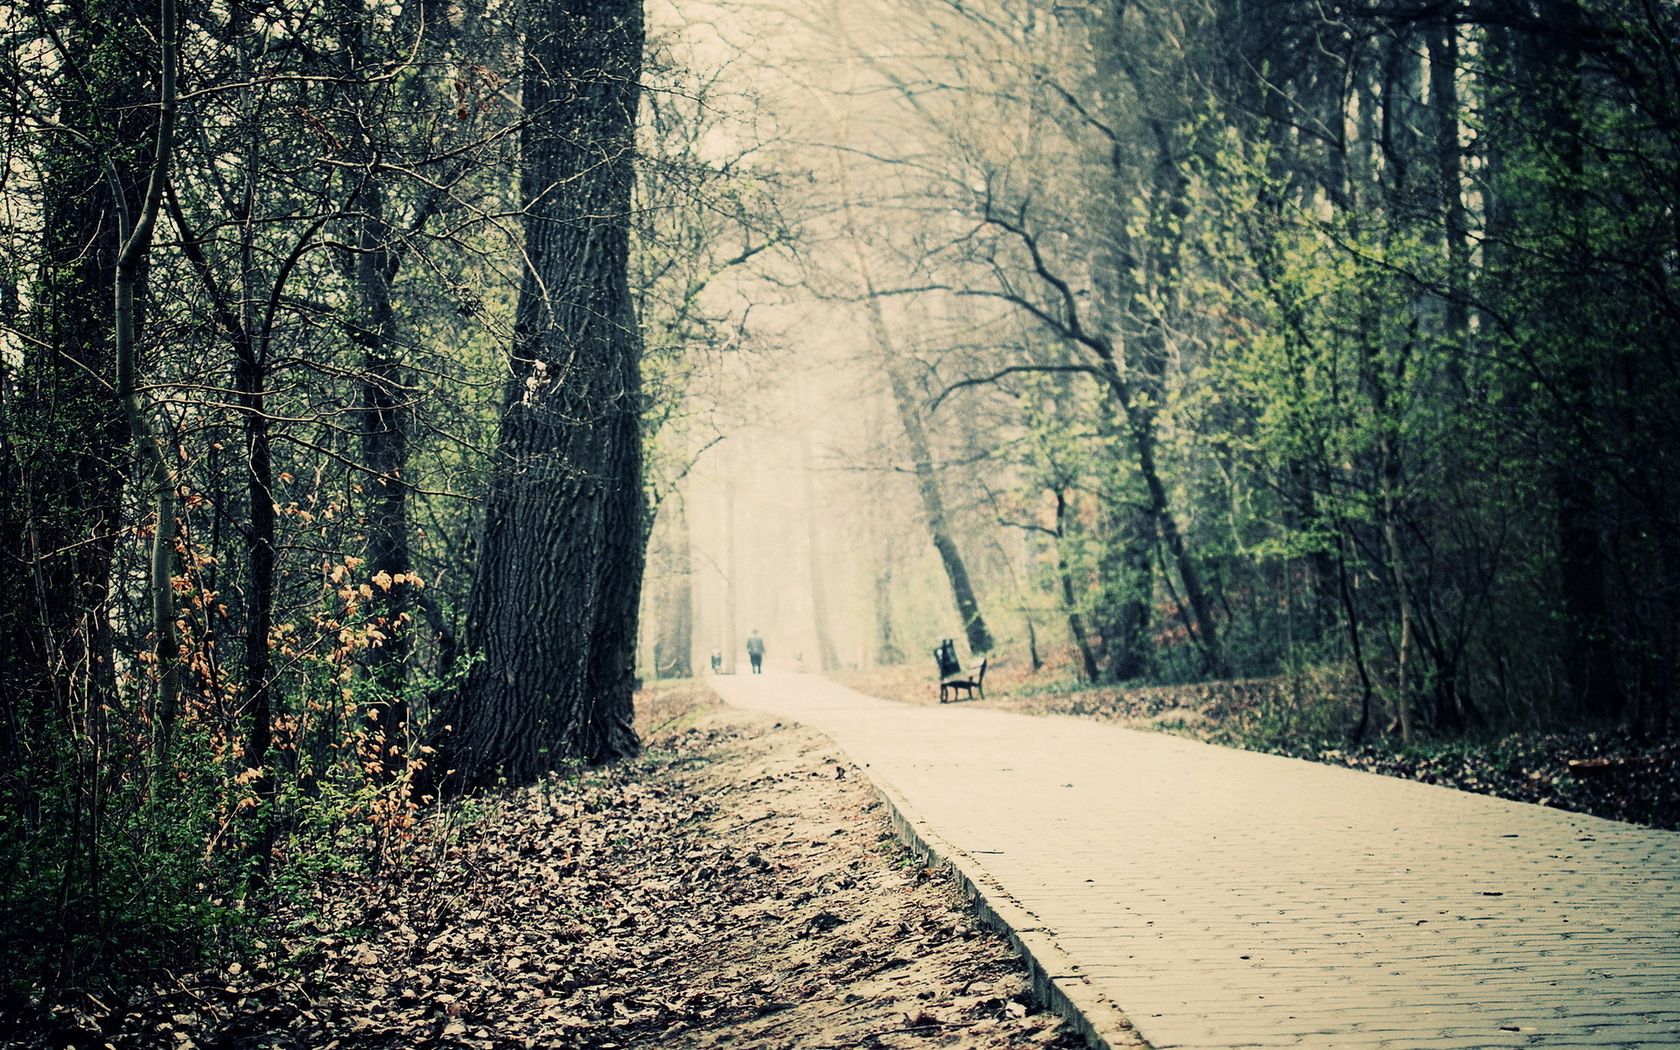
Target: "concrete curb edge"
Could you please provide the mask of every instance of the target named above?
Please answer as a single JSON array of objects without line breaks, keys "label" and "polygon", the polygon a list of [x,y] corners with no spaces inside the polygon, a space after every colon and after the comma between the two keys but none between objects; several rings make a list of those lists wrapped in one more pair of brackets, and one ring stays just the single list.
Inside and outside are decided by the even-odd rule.
[{"label": "concrete curb edge", "polygon": [[918,856],[949,871],[980,919],[1005,937],[1026,962],[1035,996],[1073,1027],[1094,1050],[1146,1050],[1148,1045],[1119,1005],[1097,991],[1047,930],[1006,891],[931,827],[897,791],[871,777],[870,782],[889,809],[894,833]]}]

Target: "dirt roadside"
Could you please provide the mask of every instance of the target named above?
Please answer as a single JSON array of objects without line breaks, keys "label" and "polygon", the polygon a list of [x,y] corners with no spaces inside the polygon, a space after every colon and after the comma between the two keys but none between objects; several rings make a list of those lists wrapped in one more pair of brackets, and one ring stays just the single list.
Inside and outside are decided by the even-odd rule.
[{"label": "dirt roadside", "polygon": [[885,808],[861,774],[815,732],[723,706],[700,684],[645,693],[638,705],[647,753],[636,762],[516,792],[479,810],[435,856],[378,879],[360,875],[319,890],[320,910],[290,917],[291,933],[261,962],[204,973],[125,1008],[79,1011],[47,1045],[202,1047],[765,1047],[1076,1047],[1084,1044],[1031,1001],[1025,966],[996,934],[979,926],[945,872],[917,864],[890,834]]}]

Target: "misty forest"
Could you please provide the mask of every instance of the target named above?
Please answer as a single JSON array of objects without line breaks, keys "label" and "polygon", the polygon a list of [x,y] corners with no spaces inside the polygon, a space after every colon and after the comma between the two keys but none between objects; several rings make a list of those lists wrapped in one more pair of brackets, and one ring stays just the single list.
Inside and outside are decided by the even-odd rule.
[{"label": "misty forest", "polygon": [[[1672,0],[833,0],[16,0],[0,15],[0,822],[0,1026],[26,1042],[128,1045],[621,1045],[707,1045],[777,1002],[712,952],[746,941],[739,894],[783,878],[892,905],[878,883],[707,842],[705,820],[744,820],[743,792],[794,760],[722,716],[707,684],[733,675],[809,673],[912,704],[938,700],[944,638],[987,707],[1097,719],[1674,827],[1680,774],[1680,9]],[[1023,992],[999,1013],[997,1039],[1068,1039]],[[902,894],[931,893],[962,930],[967,911],[886,858]],[[928,932],[929,950],[992,951],[982,939]],[[648,991],[654,971],[676,974],[683,993]],[[832,757],[812,778],[853,790]]]}]

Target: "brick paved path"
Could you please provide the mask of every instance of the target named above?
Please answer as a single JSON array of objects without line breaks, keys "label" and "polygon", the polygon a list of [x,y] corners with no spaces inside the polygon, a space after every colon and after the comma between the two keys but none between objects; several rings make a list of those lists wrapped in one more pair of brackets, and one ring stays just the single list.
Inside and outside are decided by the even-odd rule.
[{"label": "brick paved path", "polygon": [[1046,994],[1082,1013],[1100,1045],[1137,1042],[1119,1010],[1154,1047],[1680,1047],[1680,835],[1362,773],[1061,717],[1033,717],[962,705],[919,707],[870,698],[811,675],[711,678],[727,701],[822,729],[861,766],[900,812],[905,831],[952,863],[1053,984]]}]

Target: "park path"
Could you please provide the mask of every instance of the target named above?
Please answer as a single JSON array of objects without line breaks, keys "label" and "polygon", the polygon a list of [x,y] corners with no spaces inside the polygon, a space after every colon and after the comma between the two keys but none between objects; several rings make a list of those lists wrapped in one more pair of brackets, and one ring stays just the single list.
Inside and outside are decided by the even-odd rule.
[{"label": "park path", "polygon": [[1153,1047],[1343,1047],[1420,1048],[1680,1046],[1680,835],[1447,789],[1060,716],[1034,717],[968,705],[916,706],[868,697],[816,676],[770,674],[710,679],[727,702],[817,728],[848,753],[895,808],[901,832],[954,866],[987,915],[1010,930],[1057,1007],[1080,1014],[1096,1045],[1136,1045],[1132,1026]]}]

